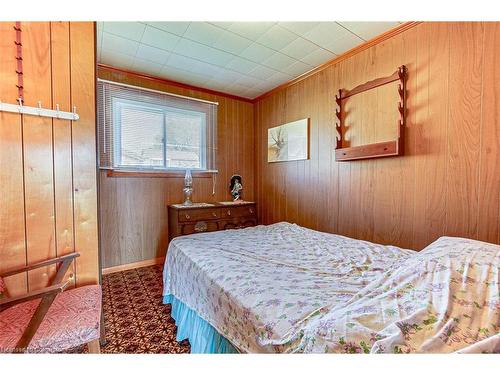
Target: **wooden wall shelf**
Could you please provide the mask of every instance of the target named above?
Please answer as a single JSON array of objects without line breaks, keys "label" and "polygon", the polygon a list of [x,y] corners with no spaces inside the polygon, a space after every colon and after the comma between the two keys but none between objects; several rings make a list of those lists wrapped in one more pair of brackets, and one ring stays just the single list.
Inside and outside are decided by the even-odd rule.
[{"label": "wooden wall shelf", "polygon": [[[351,90],[341,89],[335,97],[338,108],[335,111],[338,121],[336,124],[337,138],[335,153],[335,161],[346,161],[403,155],[404,149],[404,136],[406,105],[406,85],[407,69],[403,64],[390,76],[376,79],[357,86]],[[348,98],[358,94],[398,80],[400,81],[398,86],[399,102],[397,107],[399,112],[398,129],[398,137],[394,140],[350,147],[342,147],[343,101]]]}]

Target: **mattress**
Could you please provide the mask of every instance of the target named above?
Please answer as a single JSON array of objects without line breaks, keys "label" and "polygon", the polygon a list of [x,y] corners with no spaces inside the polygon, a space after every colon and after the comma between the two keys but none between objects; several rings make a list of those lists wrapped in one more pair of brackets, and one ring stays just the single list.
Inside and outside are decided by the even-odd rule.
[{"label": "mattress", "polygon": [[357,292],[372,282],[385,271],[411,256],[415,252],[396,247],[379,245],[336,235],[319,232],[288,223],[278,223],[273,225],[199,234],[175,238],[169,245],[164,272],[164,295],[172,295],[198,314],[242,352],[256,353],[293,351],[296,345],[296,335],[308,322],[325,313],[333,306],[341,306],[348,302]]},{"label": "mattress", "polygon": [[211,325],[241,352],[258,353],[466,353],[500,352],[500,246],[464,238],[442,237],[418,253],[392,246],[385,246],[311,230],[286,222],[272,225],[187,236],[174,239],[170,244],[164,270],[164,294],[173,296]]}]

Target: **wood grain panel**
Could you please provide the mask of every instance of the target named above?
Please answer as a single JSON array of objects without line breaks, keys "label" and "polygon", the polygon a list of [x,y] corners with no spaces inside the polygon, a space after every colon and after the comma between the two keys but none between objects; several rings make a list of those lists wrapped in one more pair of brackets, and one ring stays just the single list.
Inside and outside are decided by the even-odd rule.
[{"label": "wood grain panel", "polygon": [[[343,60],[259,100],[255,103],[257,200],[260,221],[265,224],[285,219],[309,227],[376,242],[421,249],[441,235],[463,236],[499,243],[499,235],[499,113],[498,93],[500,89],[498,73],[498,23],[422,23]],[[405,148],[405,156],[337,163],[333,158],[334,93],[340,88],[350,88],[372,79],[390,74],[398,66],[405,64],[408,69],[408,105]],[[374,94],[360,95],[346,101],[347,142],[359,143],[385,140],[396,130],[397,110],[397,92],[389,87],[380,87]],[[266,159],[267,129],[299,115],[311,118],[311,159],[306,161],[268,164]],[[280,201],[280,191],[284,191],[285,201]],[[280,175],[285,175],[285,184],[281,182]]]},{"label": "wood grain panel", "polygon": [[[0,273],[10,269],[18,268],[26,265],[25,223],[24,216],[24,194],[22,136],[22,116],[11,113],[0,112],[0,256]],[[14,22],[0,22],[0,100],[7,102],[15,103],[18,96],[16,87],[17,81],[14,39],[15,40]],[[7,288],[13,297],[27,292],[27,276],[22,274],[6,279]]]},{"label": "wood grain panel", "polygon": [[[82,120],[72,124],[68,121],[35,116],[0,113],[0,253],[0,271],[43,260],[74,251],[74,219],[78,220],[78,247],[82,261],[78,270],[82,280],[77,277],[77,283],[97,282],[98,277],[96,206],[87,203],[96,197],[95,127],[94,46],[94,23],[75,24],[66,22],[21,22],[25,105],[36,106],[41,102],[42,107],[56,109],[56,103],[63,110],[70,110],[74,103],[78,108]],[[18,95],[14,41],[13,22],[0,22],[0,100],[14,104]],[[19,294],[45,286],[55,273],[55,267],[51,266],[6,280],[11,294]],[[73,174],[77,182],[76,189],[82,192],[73,202]],[[77,34],[70,43],[70,25],[75,25]],[[72,125],[74,125],[77,145],[73,148]],[[76,167],[73,173],[73,159]]]},{"label": "wood grain panel", "polygon": [[[73,191],[72,148],[72,122],[65,120],[52,120],[53,132],[53,157],[55,224],[56,240],[55,244],[57,257],[74,251]],[[71,104],[71,84],[70,59],[69,22],[50,22],[51,42],[52,101],[55,105],[59,104],[60,111],[72,111]],[[76,267],[73,261],[66,276],[66,277],[75,272]]]},{"label": "wood grain panel", "polygon": [[[56,256],[55,241],[55,224],[53,166],[53,138],[52,119],[34,116],[23,116],[24,175],[25,183],[25,209],[27,252],[27,260],[28,264],[45,260]],[[38,106],[39,100],[44,107],[52,108],[51,73],[50,24],[46,22],[22,22],[23,48],[23,68],[25,105],[32,106]],[[55,274],[55,265],[28,272],[29,290],[37,289],[48,286],[50,280]]]},{"label": "wood grain panel", "polygon": [[72,22],[70,28],[71,105],[77,107],[80,118],[74,125],[72,133],[73,145],[72,149],[73,159],[74,223],[75,248],[81,255],[76,261],[77,286],[96,283],[98,281],[99,269],[98,231],[97,214],[97,180],[96,157],[96,137],[95,86],[95,24],[91,22]]},{"label": "wood grain panel", "polygon": [[481,146],[479,177],[478,208],[478,237],[486,241],[500,243],[500,116],[500,55],[498,51],[500,44],[500,23],[485,23],[484,59],[482,105]]},{"label": "wood grain panel", "polygon": [[[108,177],[106,171],[101,171],[99,176],[100,188],[100,218],[102,265],[106,268],[165,256],[168,244],[168,224],[167,205],[182,202],[183,176],[162,178],[132,177]],[[231,199],[229,192],[229,180],[232,174],[242,174],[244,188],[243,197],[247,200],[254,200],[254,118],[253,105],[248,102],[167,84],[159,80],[146,79],[140,76],[103,67],[98,67],[98,76],[104,79],[206,100],[219,102],[217,121],[217,168],[219,172],[216,176],[215,196],[212,192],[212,178],[198,178],[194,176],[194,186],[193,201],[211,202]]]},{"label": "wood grain panel", "polygon": [[478,234],[478,194],[480,145],[483,59],[483,49],[484,27],[482,23],[451,23],[450,28],[450,58],[449,109],[448,163],[446,205],[447,203],[446,232],[452,235],[477,238]]}]

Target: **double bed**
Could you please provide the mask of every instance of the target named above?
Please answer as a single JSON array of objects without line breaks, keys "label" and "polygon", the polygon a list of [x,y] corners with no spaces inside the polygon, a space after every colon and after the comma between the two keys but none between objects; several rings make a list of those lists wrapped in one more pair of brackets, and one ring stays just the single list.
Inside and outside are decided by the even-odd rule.
[{"label": "double bed", "polygon": [[170,243],[164,269],[164,303],[172,303],[172,315],[178,327],[177,340],[189,339],[193,352],[293,353],[446,352],[500,352],[500,298],[499,294],[500,246],[471,240],[443,237],[421,252],[376,244],[312,230],[288,223],[178,237]]}]

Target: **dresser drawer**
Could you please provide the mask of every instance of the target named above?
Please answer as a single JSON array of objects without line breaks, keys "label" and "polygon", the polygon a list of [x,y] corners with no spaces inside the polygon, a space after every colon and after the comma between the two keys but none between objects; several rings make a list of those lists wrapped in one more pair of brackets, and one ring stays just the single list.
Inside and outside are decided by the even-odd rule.
[{"label": "dresser drawer", "polygon": [[187,235],[197,233],[210,232],[220,230],[219,225],[217,221],[198,221],[195,223],[188,223],[180,225],[180,235]]},{"label": "dresser drawer", "polygon": [[221,216],[220,209],[216,208],[202,208],[204,209],[199,209],[179,210],[178,215],[178,220],[181,222],[185,222],[190,221],[188,222],[203,220],[208,220],[219,219]]},{"label": "dresser drawer", "polygon": [[247,216],[251,216],[255,215],[255,206],[253,205],[247,205],[243,206],[237,207],[232,207],[222,208],[222,217],[225,218],[235,218]]},{"label": "dresser drawer", "polygon": [[240,218],[229,220],[224,220],[220,222],[220,229],[226,230],[227,229],[240,229],[254,226],[258,225],[255,217],[240,217]]}]

